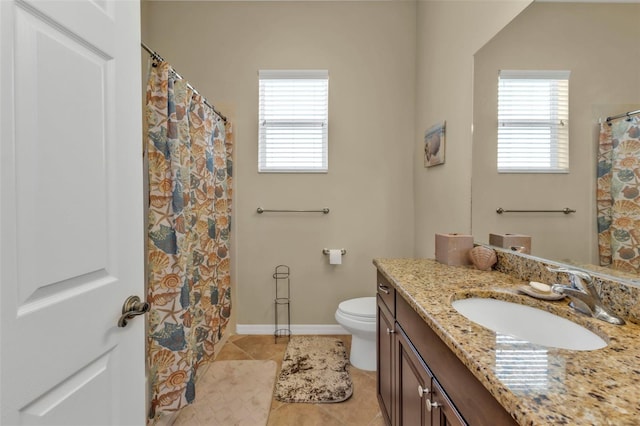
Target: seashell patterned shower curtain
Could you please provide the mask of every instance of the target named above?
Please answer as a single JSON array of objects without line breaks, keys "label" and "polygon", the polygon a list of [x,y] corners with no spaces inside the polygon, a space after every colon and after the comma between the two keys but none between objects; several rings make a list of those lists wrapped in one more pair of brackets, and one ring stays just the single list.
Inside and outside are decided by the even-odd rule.
[{"label": "seashell patterned shower curtain", "polygon": [[624,271],[635,273],[640,272],[640,117],[634,117],[615,120],[610,123],[602,123],[600,129],[598,160],[597,195],[597,218],[600,264]]},{"label": "seashell patterned shower curtain", "polygon": [[185,81],[176,77],[168,63],[162,62],[151,68],[147,89],[146,115],[148,135],[146,144],[149,188],[147,259],[147,300],[152,305],[148,317],[148,333],[147,337],[150,405],[149,420],[153,421],[163,415],[172,413],[194,401],[196,372],[199,366],[211,359],[228,322],[231,305],[229,242],[232,192],[232,136],[230,123],[225,123]]}]

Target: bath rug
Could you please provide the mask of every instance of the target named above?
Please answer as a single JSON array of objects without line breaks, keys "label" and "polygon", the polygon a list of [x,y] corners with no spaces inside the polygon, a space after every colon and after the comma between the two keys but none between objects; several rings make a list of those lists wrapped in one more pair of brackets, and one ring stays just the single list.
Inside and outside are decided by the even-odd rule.
[{"label": "bath rug", "polygon": [[287,346],[275,391],[275,398],[281,402],[330,403],[346,401],[353,394],[353,385],[348,369],[349,363],[344,343],[338,338],[315,336],[293,336]]},{"label": "bath rug", "polygon": [[202,378],[196,382],[196,398],[193,404],[182,409],[173,426],[190,426],[196,424],[205,424],[209,426],[265,426],[268,420],[277,370],[277,363],[272,360],[233,360],[229,361],[213,361]]}]

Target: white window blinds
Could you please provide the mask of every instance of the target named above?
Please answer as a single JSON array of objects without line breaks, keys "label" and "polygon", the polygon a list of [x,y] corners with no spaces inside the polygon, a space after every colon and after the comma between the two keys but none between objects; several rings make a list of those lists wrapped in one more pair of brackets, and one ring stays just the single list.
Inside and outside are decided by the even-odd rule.
[{"label": "white window blinds", "polygon": [[569,120],[568,91],[570,71],[526,71],[502,70],[499,75],[498,96],[498,172],[508,173],[515,172],[567,173],[569,169],[568,147],[569,139]]},{"label": "white window blinds", "polygon": [[259,172],[327,172],[328,168],[328,70],[259,70]]}]

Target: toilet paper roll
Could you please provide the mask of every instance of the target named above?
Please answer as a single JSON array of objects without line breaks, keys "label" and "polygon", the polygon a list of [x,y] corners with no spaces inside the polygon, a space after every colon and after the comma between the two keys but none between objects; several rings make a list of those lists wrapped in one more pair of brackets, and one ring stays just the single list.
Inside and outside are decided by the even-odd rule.
[{"label": "toilet paper roll", "polygon": [[329,263],[335,265],[340,265],[342,262],[342,250],[340,249],[330,249],[329,252]]}]

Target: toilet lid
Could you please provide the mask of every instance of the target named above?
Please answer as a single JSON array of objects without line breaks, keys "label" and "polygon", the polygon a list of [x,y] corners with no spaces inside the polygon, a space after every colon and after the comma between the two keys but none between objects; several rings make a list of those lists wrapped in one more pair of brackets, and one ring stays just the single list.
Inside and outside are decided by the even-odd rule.
[{"label": "toilet lid", "polygon": [[376,315],[376,301],[375,297],[362,297],[344,301],[340,303],[338,309],[344,313],[348,315],[365,318],[375,319]]}]

